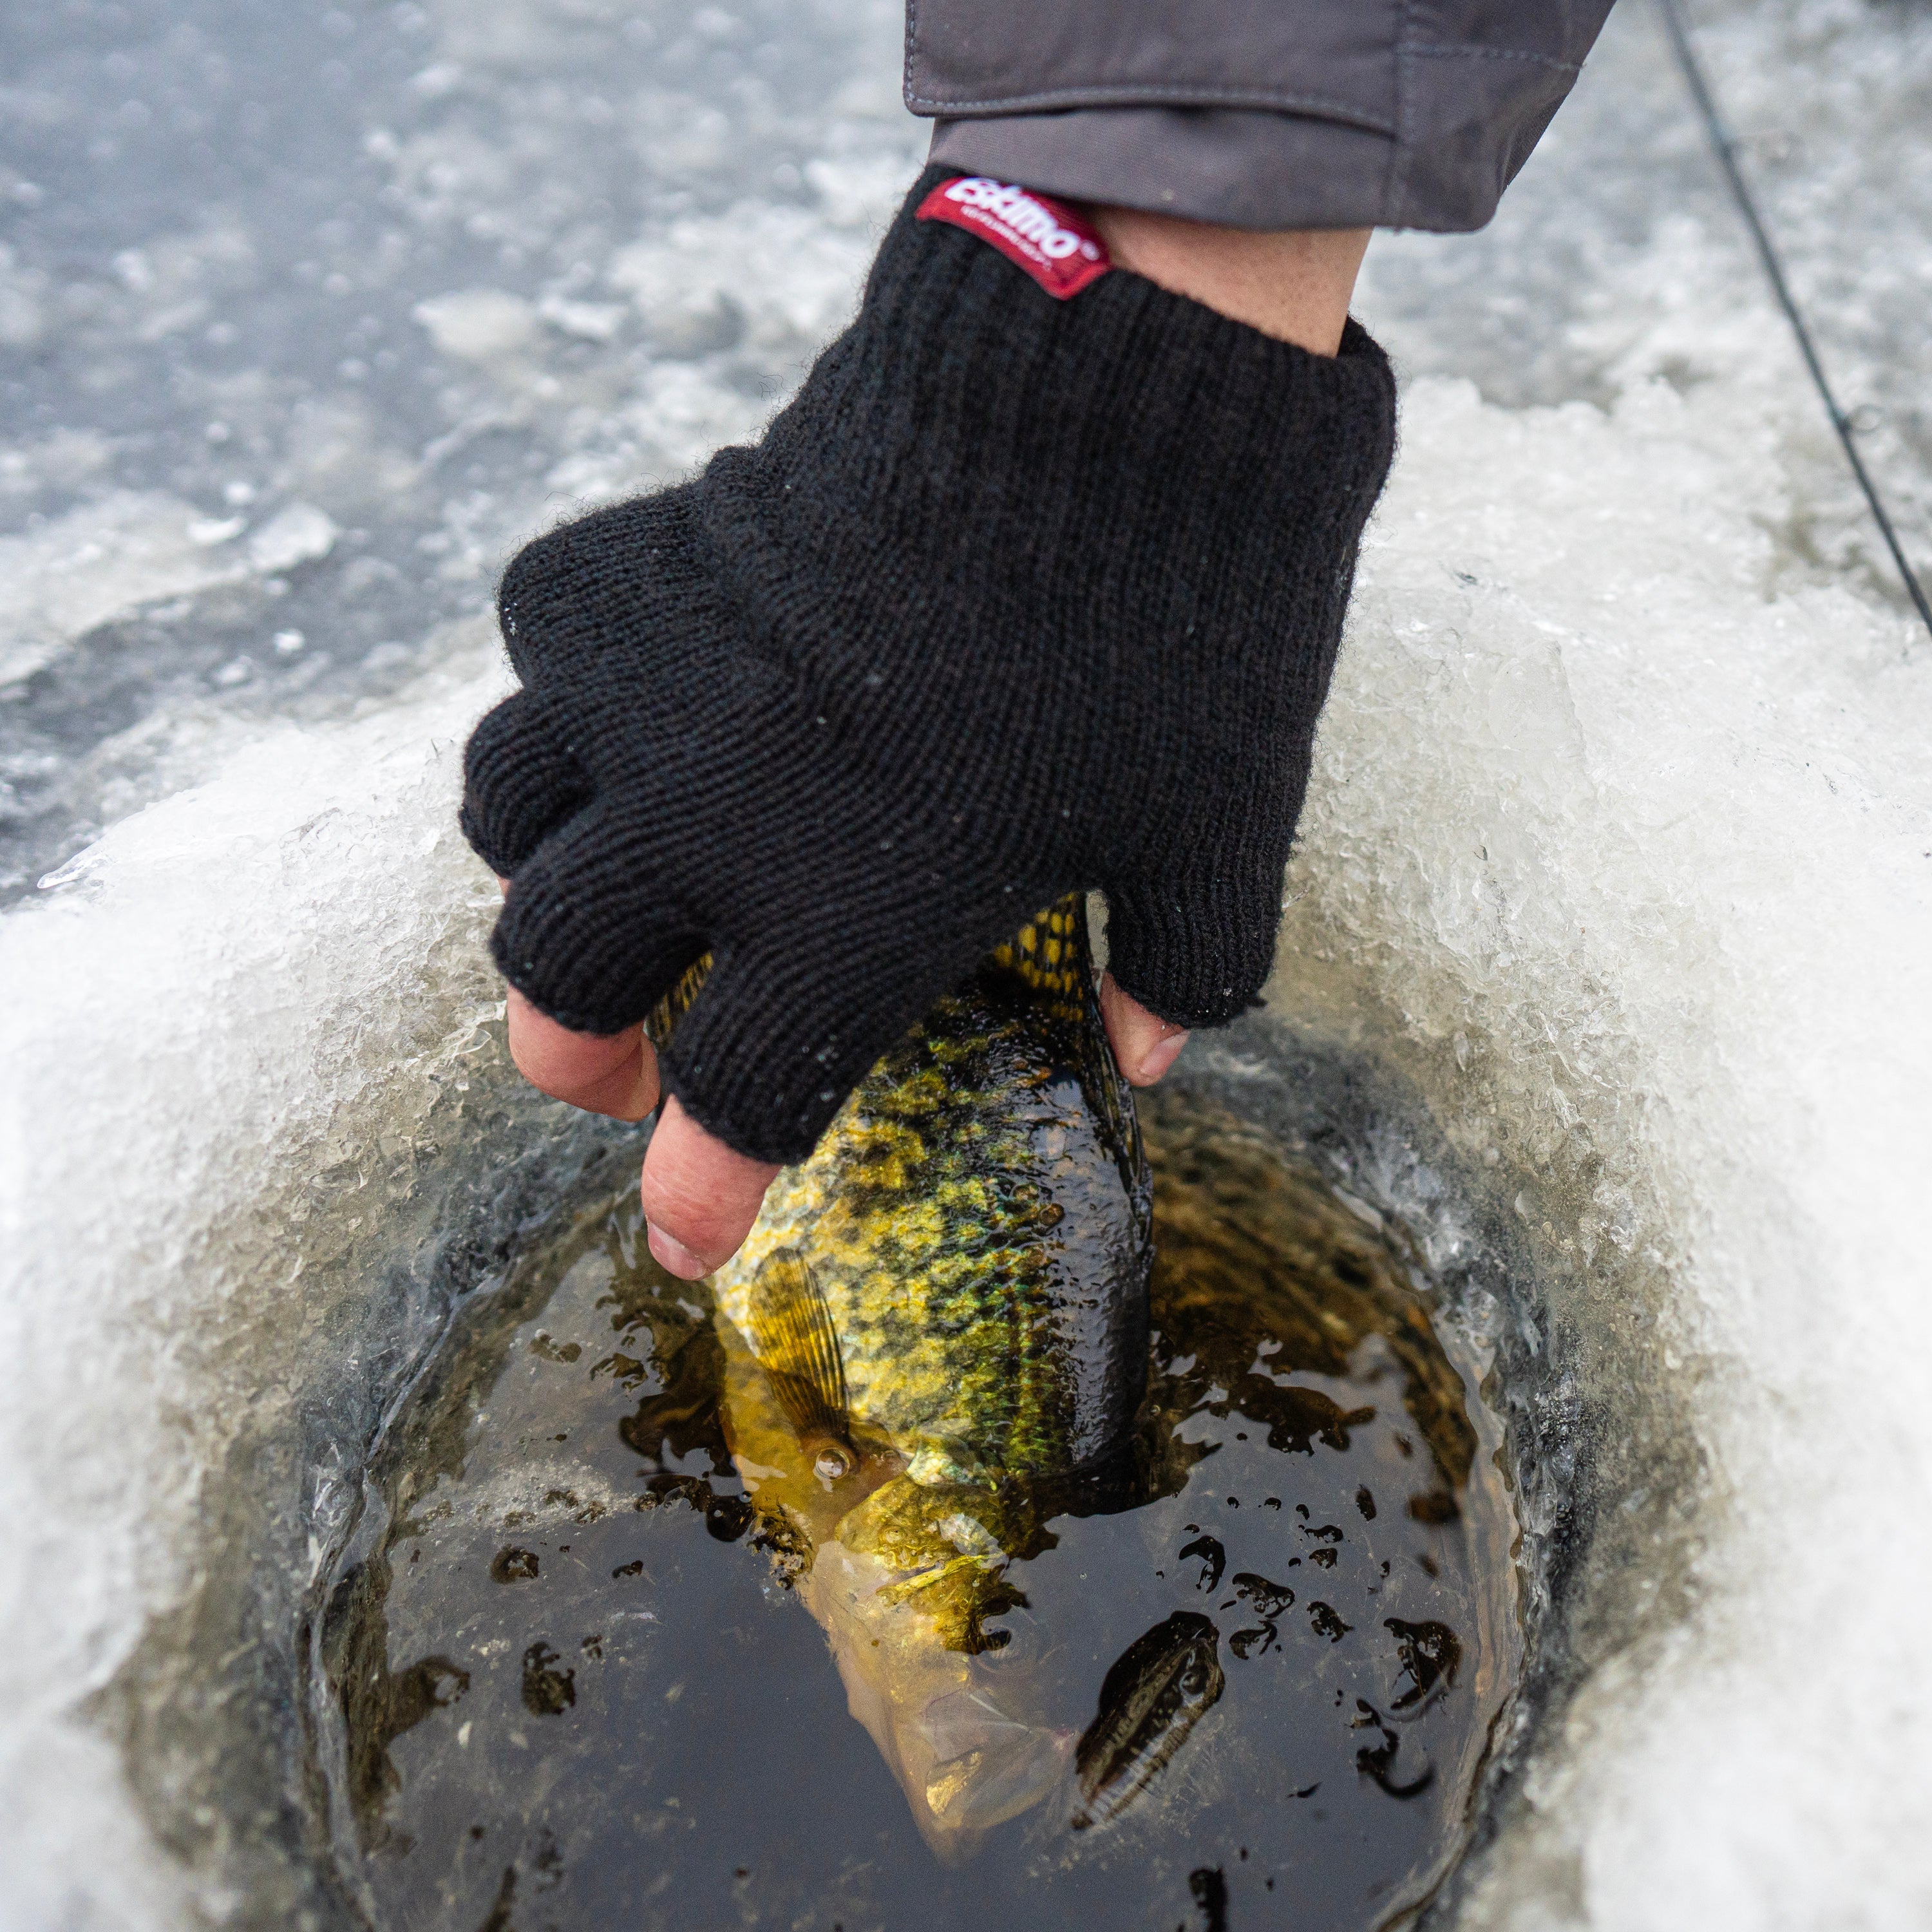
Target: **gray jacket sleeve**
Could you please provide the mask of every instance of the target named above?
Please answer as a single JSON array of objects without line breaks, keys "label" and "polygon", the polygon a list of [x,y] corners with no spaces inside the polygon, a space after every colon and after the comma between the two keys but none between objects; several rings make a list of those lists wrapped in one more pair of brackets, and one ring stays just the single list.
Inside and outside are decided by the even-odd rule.
[{"label": "gray jacket sleeve", "polygon": [[905,97],[914,112],[936,118],[934,160],[1059,194],[1258,228],[1403,226],[1455,232],[1481,227],[1568,92],[1607,14],[1611,0],[907,0]]}]

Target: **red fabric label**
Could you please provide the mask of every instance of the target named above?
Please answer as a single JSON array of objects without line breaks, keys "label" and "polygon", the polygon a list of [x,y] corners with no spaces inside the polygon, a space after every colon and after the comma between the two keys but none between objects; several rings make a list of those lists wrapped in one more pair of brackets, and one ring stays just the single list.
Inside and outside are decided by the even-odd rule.
[{"label": "red fabric label", "polygon": [[1112,265],[1106,248],[1093,228],[1065,203],[1018,186],[980,177],[958,177],[941,184],[927,196],[916,212],[917,219],[944,221],[974,233],[998,249],[1057,299],[1070,299],[1107,272]]}]

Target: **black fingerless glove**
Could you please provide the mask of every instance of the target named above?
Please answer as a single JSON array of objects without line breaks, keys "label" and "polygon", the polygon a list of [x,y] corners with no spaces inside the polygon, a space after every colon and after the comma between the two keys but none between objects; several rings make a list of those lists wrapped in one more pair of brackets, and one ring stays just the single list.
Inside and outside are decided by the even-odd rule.
[{"label": "black fingerless glove", "polygon": [[856,321],[824,355],[758,445],[723,449],[694,482],[596,512],[534,542],[512,562],[500,590],[500,621],[523,689],[482,721],[468,747],[463,828],[482,857],[513,883],[492,942],[503,974],[538,1007],[570,1028],[609,1034],[639,1019],[695,957],[716,954],[709,982],[664,1058],[663,1078],[696,1119],[742,1152],[776,1162],[802,1159],[850,1088],[940,993],[1040,907],[1074,888],[1105,891],[1113,975],[1156,1014],[1190,1028],[1226,1022],[1254,1000],[1270,968],[1287,858],[1364,526],[1392,457],[1394,383],[1382,352],[1352,322],[1336,358],[1310,355],[1119,269],[1062,302],[976,236],[913,217],[939,172],[922,181],[884,239]]}]

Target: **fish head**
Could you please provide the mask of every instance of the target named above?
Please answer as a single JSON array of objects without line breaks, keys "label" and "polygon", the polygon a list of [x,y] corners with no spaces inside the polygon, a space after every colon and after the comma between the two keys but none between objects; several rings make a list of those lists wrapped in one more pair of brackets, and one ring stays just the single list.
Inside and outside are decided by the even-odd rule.
[{"label": "fish head", "polygon": [[778,1546],[796,1557],[798,1593],[827,1634],[854,1716],[865,1726],[904,1790],[918,1829],[942,1861],[956,1864],[970,1856],[987,1832],[1040,1802],[1062,1784],[1072,1759],[1075,1732],[1042,1720],[1042,1643],[1024,1616],[1024,1598],[1008,1578],[1011,1552],[1024,1546],[1036,1516],[1024,1490],[957,1479],[974,1466],[969,1450],[938,1439],[915,1445],[910,1457],[860,1427],[824,1436],[782,1399],[742,1336],[722,1324],[727,1361],[726,1436],[739,1471]]},{"label": "fish head", "polygon": [[963,1863],[990,1830],[1040,1803],[1063,1784],[1072,1757],[1075,1733],[1046,1718],[1046,1651],[1025,1616],[1025,1598],[1008,1577],[1013,1528],[1003,1521],[1000,1498],[988,1490],[926,1487],[902,1474],[874,1492],[840,1524],[838,1536],[820,1546],[800,1590],[828,1635],[854,1717],[866,1726],[902,1785],[922,1836],[944,1862]]}]

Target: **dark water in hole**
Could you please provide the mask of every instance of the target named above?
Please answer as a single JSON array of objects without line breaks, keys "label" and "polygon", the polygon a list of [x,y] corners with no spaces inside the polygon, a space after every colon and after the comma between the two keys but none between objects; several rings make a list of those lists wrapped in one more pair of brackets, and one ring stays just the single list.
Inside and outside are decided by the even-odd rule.
[{"label": "dark water in hole", "polygon": [[903,1794],[846,1702],[825,1639],[768,1553],[725,1444],[719,1408],[725,1361],[704,1290],[665,1276],[650,1259],[632,1190],[545,1233],[502,1292],[470,1311],[378,1451],[370,1511],[328,1589],[311,1715],[338,1869],[380,1927],[1376,1927],[1424,1899],[1460,1849],[1476,1784],[1516,1684],[1522,1652],[1499,1422],[1477,1394],[1475,1364],[1430,1323],[1414,1258],[1252,1127],[1178,1097],[1149,1112],[1157,1186],[1154,1358],[1141,1438],[1173,1494],[1054,1521],[1053,1546],[1012,1569],[1028,1608],[1010,1613],[1012,1646],[972,1665],[994,1673],[1022,1659],[1040,1688],[1041,1720],[1070,1736],[1094,1723],[1110,1670],[1146,1633],[1202,1618],[1222,1688],[1162,1771],[1110,1824],[1075,1831],[1072,1790],[997,1828],[968,1864],[949,1870],[917,1835]]}]

